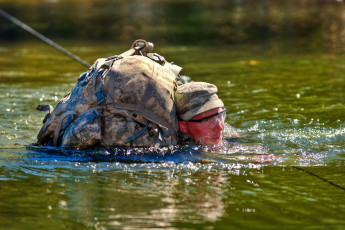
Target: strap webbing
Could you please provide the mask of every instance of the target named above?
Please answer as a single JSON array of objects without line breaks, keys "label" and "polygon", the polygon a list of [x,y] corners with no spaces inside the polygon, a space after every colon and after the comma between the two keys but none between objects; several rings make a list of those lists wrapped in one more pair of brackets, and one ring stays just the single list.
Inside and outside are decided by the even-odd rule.
[{"label": "strap webbing", "polygon": [[128,143],[134,140],[143,134],[144,132],[147,128],[149,124],[149,121],[148,121],[143,129],[138,133],[134,135],[126,140],[125,139],[125,143]]},{"label": "strap webbing", "polygon": [[[169,130],[172,130],[177,131],[177,130],[155,113],[152,111],[148,110],[144,108],[141,112],[141,115],[145,116],[147,119]],[[132,104],[118,103],[111,103],[106,106],[108,111],[111,110],[112,107],[115,108],[128,110],[137,111],[137,105]],[[169,132],[168,130],[168,136],[170,133]]]},{"label": "strap webbing", "polygon": [[53,144],[55,146],[57,146],[57,142],[59,135],[62,123],[65,118],[69,115],[77,115],[77,112],[75,111],[67,111],[66,113],[61,116],[59,120],[56,128],[54,133]]},{"label": "strap webbing", "polygon": [[[144,109],[148,101],[152,96],[153,91],[154,89],[153,84],[149,83],[148,82],[148,86],[145,91],[139,103],[138,104],[136,111],[140,112],[141,114]],[[151,78],[150,77],[150,82],[153,81],[155,81]]]},{"label": "strap webbing", "polygon": [[85,114],[95,110],[101,109],[101,107],[99,106],[95,106],[97,107],[91,108],[86,110],[81,113],[79,113],[76,111],[62,111],[62,113],[65,112],[59,119],[57,126],[54,132],[53,145],[56,146],[57,146],[57,143],[59,135],[61,130],[61,126],[63,121],[67,116],[73,114],[71,115],[76,115],[76,117],[79,117]]},{"label": "strap webbing", "polygon": [[152,68],[152,72],[149,81],[148,86],[145,91],[139,103],[138,104],[137,110],[140,114],[142,112],[144,108],[148,101],[151,97],[154,89],[153,84],[155,80],[154,81],[153,77],[155,73],[155,66],[153,61],[152,64],[153,62]]},{"label": "strap webbing", "polygon": [[[103,74],[105,70],[104,69],[100,69],[99,71],[98,69],[98,74],[94,80],[95,88],[95,92],[97,99],[97,103],[98,105],[102,105],[106,100],[104,95],[102,85],[103,87],[104,81]],[[99,79],[99,81],[96,85],[97,79],[98,77]]]}]

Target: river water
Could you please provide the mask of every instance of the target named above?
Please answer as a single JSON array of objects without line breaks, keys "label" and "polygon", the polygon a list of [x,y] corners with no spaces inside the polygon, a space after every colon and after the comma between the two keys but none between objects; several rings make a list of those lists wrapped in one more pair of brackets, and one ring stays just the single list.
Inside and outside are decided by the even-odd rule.
[{"label": "river water", "polygon": [[[228,143],[221,149],[199,152],[190,147],[181,150],[163,149],[164,156],[149,157],[143,152],[124,151],[123,155],[132,156],[133,162],[124,161],[125,157],[115,159],[108,151],[88,152],[69,152],[56,149],[27,149],[30,143],[35,142],[45,114],[35,110],[36,104],[56,104],[74,85],[79,75],[85,68],[46,45],[36,42],[1,45],[0,53],[0,229],[243,229],[274,229],[278,228],[297,229],[342,229],[345,225],[345,153],[344,148],[345,126],[344,116],[345,102],[345,77],[344,52],[328,50],[315,51],[304,47],[286,48],[285,44],[247,45],[213,47],[189,46],[157,46],[156,51],[175,63],[184,67],[183,74],[189,76],[191,80],[212,82],[218,86],[220,97],[224,100],[228,112],[226,122],[242,136],[236,140],[225,137]],[[105,57],[120,53],[129,47],[104,44],[94,44],[82,45],[65,43],[64,46],[90,63],[99,57]]]},{"label": "river water", "polygon": [[90,64],[100,57],[109,57],[127,50],[134,39],[143,38],[155,43],[154,51],[183,67],[183,80],[211,82],[216,85],[227,109],[226,135],[235,130],[241,135],[237,140],[224,136],[225,145],[217,149],[201,149],[196,146],[168,147],[155,152],[150,149],[109,149],[89,151],[70,151],[53,148],[34,148],[28,146],[35,141],[45,113],[34,110],[38,104],[55,104],[73,88],[80,74],[85,68],[47,45],[32,39],[31,35],[1,18],[0,23],[0,229],[223,229],[344,229],[345,223],[345,92],[345,49],[344,30],[345,6],[342,0],[317,0],[261,1],[249,0],[209,1],[149,0],[145,1],[67,0],[0,0],[0,7],[60,44]]}]

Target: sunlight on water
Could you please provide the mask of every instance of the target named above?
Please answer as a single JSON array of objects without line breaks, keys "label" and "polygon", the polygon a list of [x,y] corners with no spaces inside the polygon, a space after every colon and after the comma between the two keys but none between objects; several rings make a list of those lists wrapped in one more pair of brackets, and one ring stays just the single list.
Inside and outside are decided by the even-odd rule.
[{"label": "sunlight on water", "polygon": [[[15,55],[18,60],[29,55],[33,62],[15,69],[5,64],[0,73],[0,195],[5,198],[0,203],[10,218],[0,218],[0,223],[18,229],[24,229],[28,225],[33,229],[39,229],[43,226],[61,226],[73,229],[126,229],[153,228],[178,229],[217,229],[216,224],[227,230],[229,223],[244,229],[262,226],[274,229],[277,225],[277,214],[283,223],[315,227],[331,220],[338,224],[343,222],[343,212],[333,210],[344,210],[343,198],[345,155],[344,151],[345,125],[340,115],[343,107],[336,92],[328,93],[338,89],[326,88],[333,83],[323,79],[326,83],[315,90],[313,78],[322,78],[326,70],[301,83],[299,78],[294,79],[295,73],[280,74],[289,57],[272,56],[244,57],[246,51],[223,52],[207,56],[202,49],[194,47],[164,48],[168,55],[177,56],[177,64],[182,64],[186,71],[182,81],[212,81],[218,86],[220,96],[224,101],[228,110],[223,146],[208,147],[194,146],[177,146],[158,149],[146,148],[116,148],[80,151],[49,147],[32,146],[41,127],[45,113],[34,110],[38,104],[56,104],[74,85],[82,69],[61,58],[49,62],[49,55],[30,55],[37,47],[33,46],[24,52],[10,52],[13,47],[0,50],[7,55]],[[85,52],[92,57],[107,56],[101,47],[76,48],[81,53]],[[33,213],[45,220],[26,223],[21,220]],[[233,138],[233,131],[239,132],[240,138]],[[335,69],[326,58],[326,66]],[[302,75],[309,76],[305,71],[301,67]],[[212,71],[212,78],[204,71]],[[284,82],[281,86],[275,82]]]},{"label": "sunlight on water", "polygon": [[[230,82],[227,78],[224,85],[219,87],[221,97],[226,101],[231,98],[228,119],[233,126],[227,125],[224,135],[227,144],[217,149],[203,149],[202,156],[190,154],[185,158],[178,159],[183,155],[176,157],[172,153],[172,157],[164,159],[159,156],[155,159],[146,158],[145,154],[127,152],[124,157],[131,156],[133,162],[149,162],[170,161],[177,162],[190,161],[194,162],[203,161],[218,164],[238,164],[246,168],[249,164],[266,165],[327,165],[338,154],[343,152],[344,126],[338,118],[336,122],[336,128],[329,128],[317,117],[306,118],[304,110],[297,110],[291,107],[291,111],[300,111],[295,117],[286,117],[282,104],[272,105],[270,109],[266,107],[254,109],[261,106],[261,102],[251,104],[243,97],[243,92],[249,96],[253,96],[255,102],[256,98],[273,99],[267,86],[263,87],[249,88],[242,92],[242,88],[246,83],[241,83],[234,77]],[[0,75],[10,81],[5,81],[0,85],[1,91],[0,96],[2,103],[1,143],[5,148],[25,146],[31,143],[35,142],[37,133],[41,126],[40,122],[44,114],[34,110],[37,104],[56,104],[73,86],[79,72],[73,69],[69,71],[63,70],[63,73],[56,77],[56,70],[51,71],[47,69],[42,71],[26,71],[26,65],[23,70],[19,69],[15,70],[11,68],[1,71]],[[19,59],[33,52],[34,67],[36,61],[49,58],[49,54],[39,54],[35,48],[29,48],[19,49],[15,48],[17,51],[10,53]],[[230,64],[246,72],[241,66],[248,65],[254,68],[266,68],[260,57],[246,61],[235,61]],[[54,86],[37,86],[29,82],[38,77],[42,79],[51,78],[55,81],[60,78],[65,83]],[[307,93],[314,89],[309,86],[303,86],[301,90],[291,96],[302,101]],[[94,47],[75,47],[74,51],[90,53],[99,51]],[[195,53],[199,51],[196,47],[181,47],[178,51]],[[103,152],[98,160],[103,161],[112,154]],[[233,131],[237,131],[241,137],[237,139],[230,136]],[[337,109],[340,106],[323,106],[324,110]],[[183,75],[182,81],[187,82],[194,78]],[[177,51],[166,47],[162,50],[168,53]],[[237,92],[242,101],[237,101],[233,91]],[[227,66],[220,62],[217,66],[218,70]],[[5,48],[0,51],[8,53],[11,49]],[[18,82],[21,77],[32,79]],[[161,150],[164,156],[171,155],[172,149],[168,154]],[[187,70],[191,71],[191,66],[185,65]],[[198,70],[195,74],[188,72],[193,76],[198,76]],[[86,159],[95,159],[93,155]],[[8,82],[15,85],[8,87]],[[111,157],[110,161],[119,160]],[[283,56],[282,63],[286,62]],[[222,88],[226,86],[226,92]],[[184,58],[179,59],[183,62]],[[231,91],[227,92],[230,87]],[[213,67],[213,71],[217,70]]]}]

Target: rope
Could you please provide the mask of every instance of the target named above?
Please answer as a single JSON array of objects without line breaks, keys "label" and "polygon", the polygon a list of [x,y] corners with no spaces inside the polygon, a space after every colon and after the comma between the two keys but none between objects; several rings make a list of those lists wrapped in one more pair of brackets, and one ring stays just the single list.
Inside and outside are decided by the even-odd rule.
[{"label": "rope", "polygon": [[65,49],[51,40],[33,29],[19,20],[13,17],[1,9],[0,10],[0,15],[2,16],[11,22],[25,30],[44,42],[60,51],[62,53],[68,56],[88,68],[90,67],[90,65],[75,55]]},{"label": "rope", "polygon": [[295,166],[291,166],[296,169],[304,172],[309,174],[322,180],[330,184],[331,185],[341,189],[345,191],[345,188],[328,180],[311,172],[304,169],[300,167]]}]

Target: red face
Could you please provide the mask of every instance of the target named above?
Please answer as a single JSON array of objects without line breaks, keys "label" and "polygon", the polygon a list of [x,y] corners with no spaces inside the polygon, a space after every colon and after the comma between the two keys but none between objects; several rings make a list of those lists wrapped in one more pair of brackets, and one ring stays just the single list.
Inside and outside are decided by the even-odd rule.
[{"label": "red face", "polygon": [[[209,118],[200,122],[179,121],[180,130],[184,133],[192,136],[197,144],[208,145],[222,145],[222,136],[224,129],[224,119],[221,112],[225,109],[223,108],[216,108],[198,115],[192,118],[191,120],[200,120],[204,118],[209,117]],[[218,113],[218,115],[214,115]]]}]

